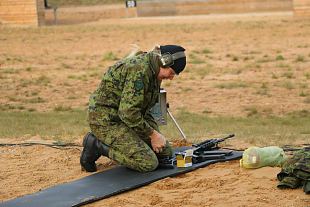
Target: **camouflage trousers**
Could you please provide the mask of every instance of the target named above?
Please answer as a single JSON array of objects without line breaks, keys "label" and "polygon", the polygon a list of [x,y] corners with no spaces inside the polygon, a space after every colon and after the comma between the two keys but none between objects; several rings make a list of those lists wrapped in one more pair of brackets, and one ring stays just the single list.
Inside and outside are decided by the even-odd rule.
[{"label": "camouflage trousers", "polygon": [[161,153],[157,154],[152,150],[150,138],[137,135],[133,130],[123,123],[121,122],[111,124],[111,122],[108,126],[94,125],[90,124],[91,130],[96,137],[105,144],[110,147],[109,154],[109,158],[117,162],[118,164],[123,165],[131,169],[136,170],[142,172],[147,172],[152,171],[156,169],[158,165],[158,158],[172,156],[172,149],[168,142]]}]

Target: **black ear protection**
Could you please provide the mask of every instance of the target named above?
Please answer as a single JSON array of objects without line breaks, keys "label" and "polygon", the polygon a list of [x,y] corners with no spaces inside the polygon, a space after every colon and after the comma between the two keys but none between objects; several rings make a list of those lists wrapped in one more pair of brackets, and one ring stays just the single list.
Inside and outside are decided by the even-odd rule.
[{"label": "black ear protection", "polygon": [[168,67],[173,65],[175,60],[185,57],[186,57],[184,51],[179,51],[181,52],[177,52],[173,54],[167,53],[161,54],[160,56],[160,60],[162,64],[163,67]]}]

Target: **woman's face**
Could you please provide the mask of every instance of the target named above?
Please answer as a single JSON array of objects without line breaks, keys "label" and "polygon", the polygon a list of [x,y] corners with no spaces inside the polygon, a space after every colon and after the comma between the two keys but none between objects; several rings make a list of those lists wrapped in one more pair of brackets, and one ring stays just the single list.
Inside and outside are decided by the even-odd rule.
[{"label": "woman's face", "polygon": [[171,67],[165,68],[160,67],[160,69],[159,73],[157,77],[158,80],[161,81],[167,79],[172,80],[176,74],[172,68]]}]

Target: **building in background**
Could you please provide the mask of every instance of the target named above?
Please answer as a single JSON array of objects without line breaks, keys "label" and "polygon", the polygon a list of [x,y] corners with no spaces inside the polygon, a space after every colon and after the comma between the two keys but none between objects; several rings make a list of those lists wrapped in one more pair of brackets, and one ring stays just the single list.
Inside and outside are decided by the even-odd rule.
[{"label": "building in background", "polygon": [[0,0],[0,24],[26,25],[28,25],[39,26],[44,25],[45,20],[44,15],[45,15],[44,6],[44,0]]}]

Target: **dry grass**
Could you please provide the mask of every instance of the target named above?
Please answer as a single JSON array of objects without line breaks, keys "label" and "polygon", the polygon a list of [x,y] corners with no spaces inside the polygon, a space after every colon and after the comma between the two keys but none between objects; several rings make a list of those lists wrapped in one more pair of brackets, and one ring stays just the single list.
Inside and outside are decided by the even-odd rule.
[{"label": "dry grass", "polygon": [[[207,108],[212,116],[226,115],[237,116],[247,116],[243,108],[253,103],[264,108],[268,102],[268,107],[274,108],[273,115],[281,116],[293,111],[306,109],[310,106],[303,100],[299,94],[310,94],[309,88],[303,88],[301,93],[299,83],[309,85],[309,46],[304,42],[309,42],[309,22],[301,19],[294,19],[289,16],[279,16],[277,17],[252,17],[213,19],[168,19],[164,21],[160,19],[119,19],[81,25],[34,28],[17,28],[1,27],[0,69],[1,91],[2,95],[0,101],[1,105],[24,105],[22,110],[34,109],[38,111],[53,111],[56,105],[69,105],[72,109],[84,107],[87,103],[89,95],[97,86],[103,73],[109,65],[130,52],[132,43],[137,43],[143,49],[148,50],[158,43],[165,44],[181,44],[187,49],[188,63],[186,71],[174,81],[163,84],[169,94],[169,101],[174,110],[184,107],[190,112],[201,113]],[[34,90],[45,102],[37,102],[35,106],[30,102],[25,104],[26,94],[30,94]],[[15,102],[11,99],[15,96],[19,97]],[[22,107],[14,107],[15,111]],[[229,98],[229,105],[225,102]],[[265,83],[267,87],[261,86]]]},{"label": "dry grass", "polygon": [[[188,64],[186,70],[172,81],[167,81],[162,84],[168,92],[168,98],[173,114],[180,110],[198,115],[205,114],[217,121],[217,117],[231,119],[238,117],[248,121],[253,117],[260,119],[264,117],[287,117],[291,113],[297,111],[310,110],[309,90],[310,79],[309,70],[310,66],[309,55],[309,39],[310,25],[309,20],[297,19],[285,16],[231,17],[215,18],[217,17],[169,18],[164,20],[160,18],[138,19],[118,19],[79,25],[34,28],[0,27],[0,38],[1,42],[0,53],[0,101],[2,113],[18,112],[33,113],[56,113],[63,112],[70,113],[76,110],[84,110],[87,105],[89,94],[94,91],[106,69],[118,59],[127,55],[131,50],[131,44],[136,43],[144,50],[148,50],[156,44],[179,44],[185,47],[188,55]],[[204,135],[206,131],[191,136],[195,137]],[[253,136],[260,135],[252,130]],[[207,130],[210,132],[214,126],[210,126]],[[299,137],[298,130],[293,135]]]}]

